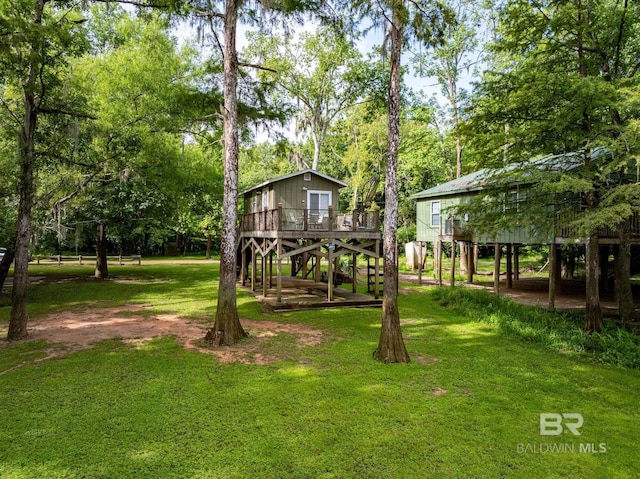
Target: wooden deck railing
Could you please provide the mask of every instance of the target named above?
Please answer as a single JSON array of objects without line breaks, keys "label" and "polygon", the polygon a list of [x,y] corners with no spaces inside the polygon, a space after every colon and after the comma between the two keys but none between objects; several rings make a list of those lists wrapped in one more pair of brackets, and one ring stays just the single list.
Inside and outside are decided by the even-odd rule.
[{"label": "wooden deck railing", "polygon": [[370,232],[379,231],[379,210],[369,211],[353,211],[349,213],[336,213],[331,205],[326,210],[318,209],[306,209],[284,208],[280,206],[277,209],[242,215],[242,231],[293,231],[316,232],[353,231]]},{"label": "wooden deck railing", "polygon": [[[556,216],[557,236],[565,238],[577,237],[577,228],[571,225],[578,219],[578,214],[566,215]],[[630,231],[632,237],[640,237],[640,215],[636,214],[630,218]],[[615,228],[606,226],[598,228],[598,236],[602,238],[614,238],[618,237],[618,233]]]}]

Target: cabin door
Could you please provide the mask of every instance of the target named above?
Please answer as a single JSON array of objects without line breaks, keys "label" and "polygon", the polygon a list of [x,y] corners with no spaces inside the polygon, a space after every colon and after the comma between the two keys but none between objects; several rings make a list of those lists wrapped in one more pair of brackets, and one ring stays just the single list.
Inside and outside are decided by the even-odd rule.
[{"label": "cabin door", "polygon": [[331,203],[331,191],[308,191],[308,197],[309,213],[310,217],[315,217],[320,218],[320,220],[324,217],[328,217],[328,208]]}]

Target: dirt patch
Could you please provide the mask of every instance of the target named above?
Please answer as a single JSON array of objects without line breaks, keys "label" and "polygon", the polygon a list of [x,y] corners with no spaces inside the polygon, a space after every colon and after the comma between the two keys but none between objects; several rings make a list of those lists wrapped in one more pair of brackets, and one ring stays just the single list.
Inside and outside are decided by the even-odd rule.
[{"label": "dirt patch", "polygon": [[423,365],[431,365],[435,364],[439,362],[438,358],[434,357],[424,357],[420,355],[416,354],[412,356],[416,363]]},{"label": "dirt patch", "polygon": [[448,393],[449,392],[445,389],[438,387],[432,391],[432,394],[435,396],[442,396]]},{"label": "dirt patch", "polygon": [[47,317],[30,321],[28,341],[46,341],[53,344],[38,361],[63,356],[70,353],[90,348],[97,342],[112,339],[118,339],[134,345],[140,345],[160,336],[172,336],[186,349],[216,355],[221,362],[239,362],[247,364],[268,364],[283,359],[278,354],[277,348],[264,348],[265,344],[270,339],[283,335],[289,335],[295,347],[317,346],[323,339],[323,332],[303,325],[241,319],[242,326],[251,336],[235,346],[205,347],[203,340],[208,324],[190,320],[171,314],[153,314],[142,306],[128,305],[123,307],[111,308],[98,308],[80,311],[68,311],[52,314]]}]

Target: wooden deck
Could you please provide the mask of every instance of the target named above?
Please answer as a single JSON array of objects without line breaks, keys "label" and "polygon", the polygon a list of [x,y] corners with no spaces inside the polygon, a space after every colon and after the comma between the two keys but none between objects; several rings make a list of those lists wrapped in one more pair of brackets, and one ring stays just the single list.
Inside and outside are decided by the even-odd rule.
[{"label": "wooden deck", "polygon": [[345,238],[363,240],[381,238],[379,210],[369,211],[354,211],[347,213],[336,213],[331,206],[326,210],[317,210],[284,208],[280,206],[276,209],[243,215],[240,237],[267,238],[282,238],[305,239],[328,238],[328,239]]},{"label": "wooden deck", "polygon": [[[328,301],[328,284],[294,277],[282,277],[281,301],[277,302],[276,288],[268,288],[266,299],[263,295],[262,286],[252,293],[264,306],[273,311],[280,311],[333,308],[356,307],[381,307],[382,300],[369,295],[352,292],[349,284],[349,290],[339,287],[334,287],[332,301]],[[242,287],[246,291],[252,292],[250,287]]]}]

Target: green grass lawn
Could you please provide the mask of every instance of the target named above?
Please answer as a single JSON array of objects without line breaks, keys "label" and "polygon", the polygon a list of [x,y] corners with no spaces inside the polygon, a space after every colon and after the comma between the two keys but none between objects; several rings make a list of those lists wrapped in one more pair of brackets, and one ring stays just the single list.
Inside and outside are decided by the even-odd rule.
[{"label": "green grass lawn", "polygon": [[[555,352],[501,333],[498,327],[470,320],[435,303],[428,289],[414,286],[399,299],[403,331],[412,362],[408,365],[384,365],[371,359],[379,334],[381,309],[352,309],[268,314],[248,295],[239,291],[238,307],[242,318],[303,324],[324,330],[324,342],[318,346],[298,348],[286,334],[273,338],[265,348],[287,349],[286,360],[265,366],[221,363],[213,356],[184,350],[169,336],[137,347],[115,340],[57,359],[36,361],[44,355],[44,343],[0,344],[0,478],[340,478],[519,477],[632,478],[640,476],[638,455],[640,371],[595,364],[582,355]],[[32,274],[47,276],[47,280],[32,287],[30,313],[34,319],[48,312],[135,303],[149,305],[153,310],[202,319],[214,314],[218,265],[205,262],[195,265],[161,265],[110,267],[115,279],[101,282],[90,279],[91,267],[32,267]],[[585,418],[580,435],[540,436],[540,413],[579,413]],[[0,323],[8,322],[8,296],[0,294]],[[580,452],[580,447],[599,449],[602,443],[606,453]],[[551,444],[565,452],[548,452]]]}]

